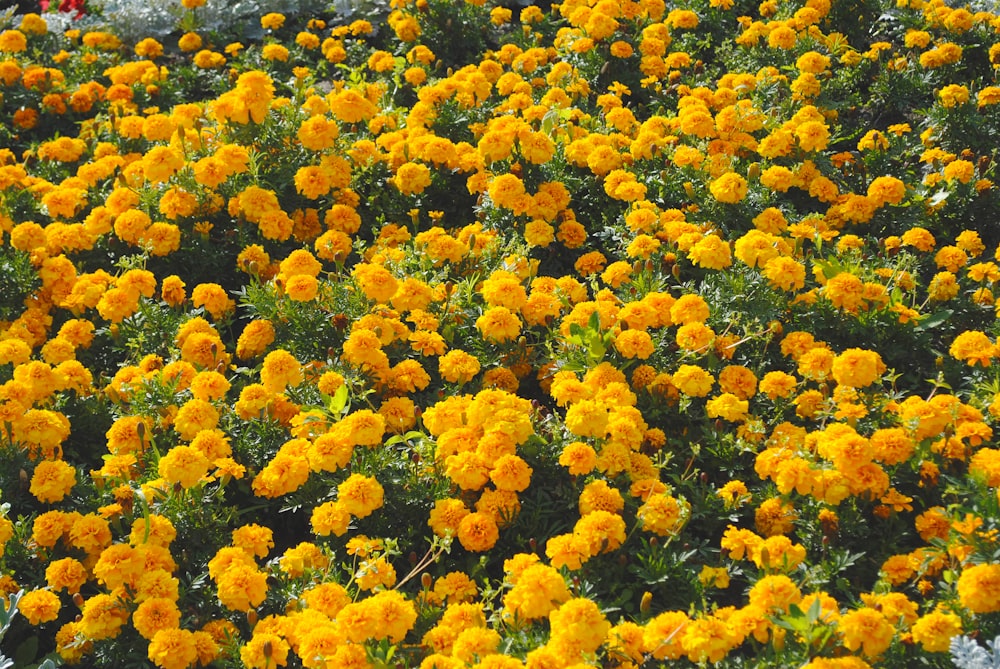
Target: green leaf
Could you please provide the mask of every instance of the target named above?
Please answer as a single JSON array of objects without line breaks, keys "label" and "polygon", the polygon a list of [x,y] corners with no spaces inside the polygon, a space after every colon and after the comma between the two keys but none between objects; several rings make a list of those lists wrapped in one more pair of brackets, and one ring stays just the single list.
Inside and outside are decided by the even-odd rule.
[{"label": "green leaf", "polygon": [[15,666],[25,666],[31,663],[37,655],[39,642],[37,636],[32,636],[21,643],[16,649],[14,655]]},{"label": "green leaf", "polygon": [[338,415],[342,414],[347,403],[349,392],[346,383],[340,386],[335,392],[333,396],[329,397],[326,401],[326,405],[331,414]]},{"label": "green leaf", "polygon": [[596,308],[591,314],[588,321],[588,329],[595,331],[600,331],[600,316]]},{"label": "green leaf", "polygon": [[925,331],[930,330],[939,326],[946,322],[953,314],[953,310],[946,309],[921,317],[919,323],[914,329],[918,331]]}]

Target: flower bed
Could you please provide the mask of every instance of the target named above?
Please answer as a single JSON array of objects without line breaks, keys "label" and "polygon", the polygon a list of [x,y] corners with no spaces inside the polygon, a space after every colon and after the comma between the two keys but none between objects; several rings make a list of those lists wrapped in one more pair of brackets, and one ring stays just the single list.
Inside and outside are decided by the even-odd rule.
[{"label": "flower bed", "polygon": [[0,587],[16,610],[0,649],[26,667],[47,660],[91,667],[626,667],[949,667],[952,639],[1000,635],[1000,458],[991,427],[1000,419],[995,283],[1000,279],[996,154],[1000,132],[1000,15],[930,1],[873,2],[697,0],[684,10],[655,1],[569,0],[548,10],[446,0],[395,1],[386,20],[265,13],[258,38],[233,43],[200,0],[183,0],[174,32],[126,41],[94,10],[57,35],[39,15],[25,15],[0,33],[0,574]]}]

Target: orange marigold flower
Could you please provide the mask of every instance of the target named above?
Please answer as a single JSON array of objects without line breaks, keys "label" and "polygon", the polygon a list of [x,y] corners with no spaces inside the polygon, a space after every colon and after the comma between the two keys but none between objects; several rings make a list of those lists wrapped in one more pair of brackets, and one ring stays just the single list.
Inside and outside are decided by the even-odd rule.
[{"label": "orange marigold flower", "polygon": [[197,633],[175,627],[157,631],[150,641],[147,652],[148,658],[161,669],[184,669],[192,665],[199,660],[199,649]]},{"label": "orange marigold flower", "polygon": [[978,614],[1000,611],[1000,564],[983,563],[966,567],[962,572],[957,583],[957,587],[961,604],[968,610]]},{"label": "orange marigold flower", "polygon": [[60,501],[67,495],[76,482],[76,469],[62,460],[44,460],[37,465],[31,479],[29,491],[38,499],[43,502],[52,503]]},{"label": "orange marigold flower", "polygon": [[31,625],[36,626],[46,622],[57,620],[61,606],[59,598],[56,594],[48,590],[34,590],[24,594],[18,602],[18,610],[28,621]]},{"label": "orange marigold flower", "polygon": [[952,343],[949,349],[949,354],[954,358],[965,361],[970,366],[975,366],[977,363],[983,367],[988,367],[991,363],[991,359],[997,355],[997,347],[984,332],[973,330],[968,330],[959,334]]},{"label": "orange marigold flower", "polygon": [[952,638],[961,635],[963,631],[961,618],[955,614],[942,611],[932,611],[917,619],[911,627],[911,634],[915,642],[920,643],[924,650],[928,652],[948,652]]},{"label": "orange marigold flower", "polygon": [[499,530],[496,522],[490,514],[477,511],[464,516],[459,523],[457,530],[457,537],[459,541],[466,550],[477,552],[489,551],[495,544],[499,537]]},{"label": "orange marigold flower", "polygon": [[890,646],[896,630],[883,613],[872,608],[863,607],[856,610],[845,613],[837,620],[837,626],[843,636],[843,645],[851,651],[861,649],[864,657],[873,658],[880,656]]}]

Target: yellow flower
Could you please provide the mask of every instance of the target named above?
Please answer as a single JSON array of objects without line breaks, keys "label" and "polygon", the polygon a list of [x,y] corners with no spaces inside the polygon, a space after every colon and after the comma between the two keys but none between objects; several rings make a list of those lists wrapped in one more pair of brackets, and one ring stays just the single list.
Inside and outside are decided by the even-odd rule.
[{"label": "yellow flower", "polygon": [[706,404],[706,411],[709,418],[721,418],[728,421],[734,422],[744,420],[747,416],[749,408],[749,404],[747,400],[741,400],[737,396],[730,393],[724,393],[710,400]]},{"label": "yellow flower", "polygon": [[594,601],[584,597],[576,597],[563,603],[549,614],[551,630],[551,643],[568,656],[576,656],[594,653],[605,641],[611,626]]},{"label": "yellow flower", "polygon": [[289,57],[289,53],[288,48],[280,44],[271,43],[264,45],[261,51],[261,56],[264,60],[286,62]]},{"label": "yellow flower", "polygon": [[514,580],[513,587],[503,596],[504,615],[515,616],[524,621],[534,620],[547,616],[561,604],[571,598],[571,594],[561,574],[555,568],[542,564],[534,564],[525,568]]},{"label": "yellow flower", "polygon": [[949,354],[953,357],[964,361],[970,366],[975,366],[977,363],[984,367],[990,366],[991,360],[997,353],[996,345],[981,331],[970,330],[960,333],[952,343],[949,349]]},{"label": "yellow flower", "polygon": [[276,331],[269,320],[252,320],[244,329],[237,340],[236,355],[240,358],[245,360],[261,355],[274,340]]},{"label": "yellow flower", "polygon": [[683,394],[695,397],[704,397],[709,393],[714,383],[714,379],[711,374],[698,366],[690,365],[681,365],[671,378],[673,383]]},{"label": "yellow flower", "polygon": [[467,383],[479,373],[481,367],[477,358],[470,354],[458,349],[453,349],[439,358],[439,372],[444,380],[454,383]]},{"label": "yellow flower", "polygon": [[583,516],[574,526],[573,533],[583,538],[587,543],[589,552],[591,556],[613,551],[620,547],[625,540],[625,522],[619,515],[603,510],[597,509]]},{"label": "yellow flower", "polygon": [[941,611],[932,611],[915,621],[911,628],[911,633],[914,641],[920,644],[926,652],[948,652],[952,638],[960,635],[964,632],[961,620],[956,614]]},{"label": "yellow flower", "polygon": [[174,600],[162,597],[154,597],[145,600],[137,607],[132,616],[133,624],[141,636],[148,640],[153,639],[158,631],[179,628],[180,612]]},{"label": "yellow flower", "polygon": [[464,516],[457,526],[457,537],[462,546],[467,550],[475,552],[482,552],[487,551],[494,546],[499,537],[497,524],[491,515],[477,511]]},{"label": "yellow flower", "polygon": [[182,51],[189,52],[195,51],[201,48],[202,44],[202,38],[197,33],[191,32],[186,32],[178,41],[178,46]]},{"label": "yellow flower", "polygon": [[90,578],[90,574],[81,562],[73,558],[68,557],[51,561],[46,568],[45,577],[49,587],[56,591],[66,589],[69,594],[76,594],[79,590]]},{"label": "yellow flower", "polygon": [[196,286],[192,292],[191,299],[194,307],[202,307],[211,315],[214,320],[220,320],[235,308],[235,301],[230,299],[221,285],[213,283],[203,283]]},{"label": "yellow flower", "polygon": [[709,185],[709,190],[716,200],[725,203],[733,204],[738,202],[746,197],[748,188],[746,179],[740,175],[734,172],[729,172],[713,180]]},{"label": "yellow flower", "polygon": [[722,618],[712,616],[694,619],[685,627],[681,641],[681,645],[689,659],[693,662],[702,662],[706,660],[715,663],[723,659],[730,649],[738,645],[739,638]]},{"label": "yellow flower", "polygon": [[240,659],[243,665],[251,669],[268,669],[272,667],[285,666],[290,648],[288,642],[279,635],[268,632],[255,632],[249,642],[240,649]]},{"label": "yellow flower", "polygon": [[786,534],[792,531],[794,522],[798,517],[793,506],[784,502],[778,496],[764,501],[758,508],[755,514],[755,524],[759,532],[766,537],[782,534]]},{"label": "yellow flower", "polygon": [[727,268],[731,265],[731,250],[729,244],[716,234],[707,234],[691,246],[687,254],[688,258],[695,264],[705,268],[719,270]]},{"label": "yellow flower", "polygon": [[677,534],[686,520],[688,513],[688,506],[686,502],[677,499],[667,493],[662,493],[649,496],[637,512],[636,517],[642,524],[643,529],[661,536],[671,536]]},{"label": "yellow flower", "polygon": [[949,108],[965,104],[969,101],[970,96],[968,88],[959,84],[948,84],[938,91],[938,96],[943,107]]},{"label": "yellow flower", "polygon": [[58,618],[61,604],[58,596],[49,590],[34,590],[24,594],[18,603],[18,611],[28,620],[29,624],[36,626],[42,623],[50,622]]},{"label": "yellow flower", "polygon": [[44,460],[37,465],[31,479],[29,491],[38,499],[43,502],[52,503],[61,501],[69,492],[76,482],[76,469],[62,460]]},{"label": "yellow flower", "polygon": [[357,474],[353,474],[338,486],[338,502],[355,517],[364,518],[382,506],[384,492],[382,487],[374,477],[367,477]]},{"label": "yellow flower", "polygon": [[798,605],[802,598],[801,591],[789,577],[783,574],[763,576],[750,590],[748,594],[750,605],[767,612],[787,612],[792,603]]},{"label": "yellow flower", "polygon": [[960,601],[963,607],[974,613],[980,614],[1000,611],[1000,565],[988,563],[967,566],[960,575],[957,585]]},{"label": "yellow flower", "polygon": [[313,509],[310,520],[313,532],[321,536],[326,536],[332,533],[336,536],[343,536],[347,531],[351,517],[350,513],[344,505],[336,501],[322,503]]},{"label": "yellow flower", "polygon": [[691,621],[685,612],[678,611],[666,611],[648,621],[643,632],[643,650],[657,660],[679,660],[684,653],[682,642],[684,631]]},{"label": "yellow flower", "polygon": [[834,379],[838,384],[855,388],[863,388],[873,383],[885,372],[886,368],[877,352],[856,348],[851,348],[833,358],[831,373]]},{"label": "yellow flower", "polygon": [[150,642],[147,652],[148,658],[161,669],[184,669],[195,663],[199,657],[196,633],[176,628],[158,630]]},{"label": "yellow flower", "polygon": [[0,35],[0,53],[18,53],[27,50],[27,39],[24,33],[19,30],[5,30]]},{"label": "yellow flower", "polygon": [[498,306],[487,309],[476,321],[476,326],[480,331],[485,339],[500,343],[514,340],[521,333],[521,320],[506,307]]},{"label": "yellow flower", "polygon": [[260,374],[263,385],[270,393],[281,393],[289,386],[295,387],[302,383],[304,377],[302,367],[292,354],[282,349],[276,349],[265,356]]},{"label": "yellow flower", "polygon": [[206,475],[211,464],[207,457],[199,450],[190,446],[179,445],[172,448],[159,460],[158,469],[160,476],[170,483],[176,483],[185,488],[193,487]]},{"label": "yellow flower", "polygon": [[864,656],[870,658],[875,658],[881,655],[890,645],[895,632],[893,626],[880,611],[866,607],[844,613],[836,623],[843,636],[843,645],[851,651],[861,649]]},{"label": "yellow flower", "polygon": [[216,578],[219,600],[227,608],[234,611],[245,612],[260,605],[265,600],[267,589],[267,575],[259,570],[253,565],[240,563],[231,565]]},{"label": "yellow flower", "polygon": [[129,614],[128,610],[116,597],[106,594],[97,594],[86,600],[84,604],[80,623],[83,633],[91,640],[96,641],[116,637],[128,619]]},{"label": "yellow flower", "polygon": [[271,12],[262,16],[260,20],[261,27],[267,30],[278,30],[285,24],[285,16],[276,12]]}]

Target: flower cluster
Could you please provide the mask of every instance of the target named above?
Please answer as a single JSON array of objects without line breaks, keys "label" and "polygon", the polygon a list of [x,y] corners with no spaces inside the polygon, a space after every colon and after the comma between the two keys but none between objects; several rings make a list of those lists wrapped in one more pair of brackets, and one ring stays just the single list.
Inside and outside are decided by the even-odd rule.
[{"label": "flower cluster", "polygon": [[18,652],[94,667],[368,667],[577,669],[581,667],[944,667],[953,636],[1000,633],[1000,450],[992,439],[1000,414],[996,149],[1000,136],[1000,15],[933,0],[857,3],[810,0],[696,0],[681,10],[658,0],[577,0],[515,11],[491,0],[395,0],[383,21],[263,13],[259,39],[223,44],[201,22],[207,0],[184,0],[176,31],[129,42],[113,29],[52,32],[42,15],[20,16],[0,33],[0,594],[23,592],[12,638],[36,639]]}]

